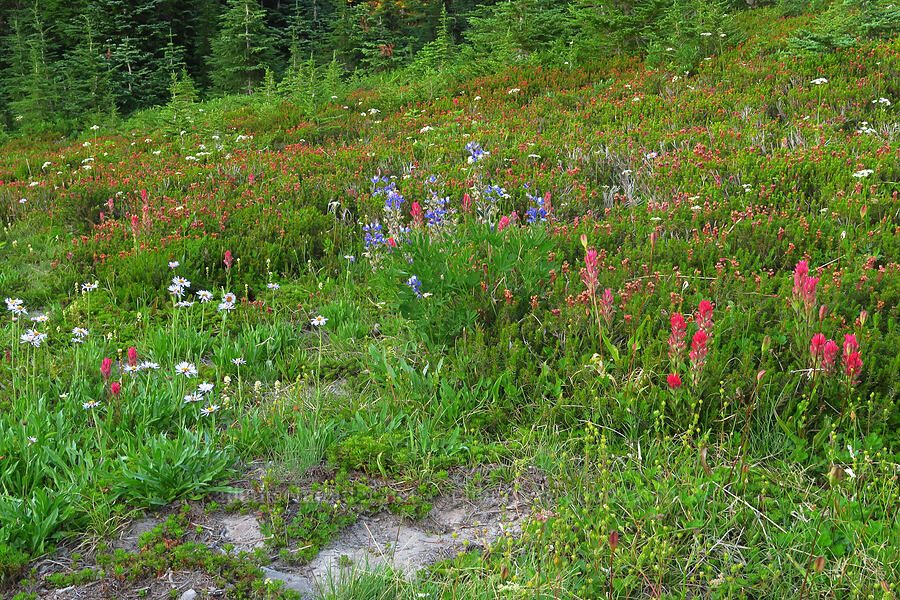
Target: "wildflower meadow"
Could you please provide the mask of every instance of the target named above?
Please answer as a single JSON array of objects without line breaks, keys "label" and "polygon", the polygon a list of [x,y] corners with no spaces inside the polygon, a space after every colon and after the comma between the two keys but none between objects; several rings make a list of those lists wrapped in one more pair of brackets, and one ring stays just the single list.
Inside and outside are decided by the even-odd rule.
[{"label": "wildflower meadow", "polygon": [[[900,598],[900,202],[900,40],[858,40],[829,54],[785,54],[777,51],[810,20],[760,8],[737,16],[745,40],[710,54],[690,75],[621,53],[553,66],[523,63],[480,76],[342,89],[313,110],[276,95],[228,96],[206,102],[181,100],[119,120],[102,120],[74,135],[9,138],[0,147],[0,562],[3,594],[11,598],[770,598]],[[355,528],[374,540],[385,518],[397,523],[377,552],[347,542],[321,573],[316,565]],[[443,549],[410,566],[395,559],[412,545],[439,535]],[[443,525],[450,501],[465,517]],[[256,533],[239,538],[236,522]]]}]

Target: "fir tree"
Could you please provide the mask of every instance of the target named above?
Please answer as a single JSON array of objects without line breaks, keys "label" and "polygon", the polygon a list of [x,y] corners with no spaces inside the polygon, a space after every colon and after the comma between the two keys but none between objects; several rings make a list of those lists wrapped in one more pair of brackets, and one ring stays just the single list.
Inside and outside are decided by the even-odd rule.
[{"label": "fir tree", "polygon": [[266,68],[273,58],[272,39],[266,23],[266,12],[253,0],[229,0],[227,11],[221,16],[219,33],[213,42],[210,63],[213,81],[218,89],[223,92],[236,92],[243,89],[250,95],[264,76]]}]

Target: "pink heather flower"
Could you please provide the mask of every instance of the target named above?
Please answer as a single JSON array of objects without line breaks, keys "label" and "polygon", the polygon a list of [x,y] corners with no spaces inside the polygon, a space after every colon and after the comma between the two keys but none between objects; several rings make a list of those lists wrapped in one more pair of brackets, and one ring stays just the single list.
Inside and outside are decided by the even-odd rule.
[{"label": "pink heather flower", "polygon": [[140,195],[142,203],[144,204],[148,201],[149,195],[147,190],[145,189],[141,189],[140,191]]},{"label": "pink heather flower", "polygon": [[673,373],[667,376],[667,380],[668,386],[669,384],[670,389],[674,390],[680,388],[682,385],[682,381],[680,377],[677,373]]},{"label": "pink heather flower", "polygon": [[582,272],[581,276],[582,280],[586,287],[589,294],[593,297],[598,286],[598,255],[596,250],[592,248],[587,250],[585,257],[585,268]]},{"label": "pink heather flower", "polygon": [[498,226],[498,231],[502,232],[502,231],[510,225],[510,218],[504,215],[500,220]]},{"label": "pink heather flower", "polygon": [[598,302],[598,307],[601,315],[609,327],[614,313],[614,297],[611,288],[606,288]]},{"label": "pink heather flower", "polygon": [[825,344],[823,350],[823,366],[829,373],[833,370],[839,349],[838,345],[832,340],[828,340]]},{"label": "pink heather flower", "polygon": [[824,334],[818,333],[812,337],[810,344],[810,354],[813,360],[814,365],[818,364],[822,358],[826,341]]},{"label": "pink heather flower", "polygon": [[109,198],[107,204],[107,205],[109,208],[110,212],[114,211],[113,210],[114,204],[114,200],[113,198]]},{"label": "pink heather flower", "polygon": [[226,267],[226,271],[230,269],[233,262],[233,260],[232,255],[230,250],[227,250],[225,253],[224,263]]},{"label": "pink heather flower", "polygon": [[796,265],[794,273],[794,280],[793,293],[796,297],[802,295],[803,283],[809,272],[808,262],[806,260],[802,260]]},{"label": "pink heather flower", "polygon": [[117,396],[120,394],[121,390],[121,384],[118,382],[113,382],[110,387],[110,392],[112,396]]},{"label": "pink heather flower", "polygon": [[391,238],[387,238],[387,242],[390,247],[395,247],[398,245],[393,237],[389,237]]},{"label": "pink heather flower", "polygon": [[111,375],[112,365],[112,359],[108,358],[104,358],[101,363],[101,373],[105,381],[108,380]]},{"label": "pink heather flower", "polygon": [[251,172],[248,176],[248,182],[250,185],[254,185],[255,183],[255,175],[252,173]]},{"label": "pink heather flower", "polygon": [[714,308],[711,302],[707,300],[703,300],[699,303],[697,317],[697,322],[700,329],[707,333],[711,331],[713,324],[713,312]]},{"label": "pink heather flower", "polygon": [[411,215],[415,226],[421,226],[423,223],[423,211],[419,203],[416,201],[412,203],[411,210]]},{"label": "pink heather flower", "polygon": [[668,341],[669,349],[669,356],[671,360],[676,361],[679,359],[682,353],[687,348],[686,339],[685,341],[687,325],[682,314],[678,313],[674,313],[670,319],[671,329],[671,333]]},{"label": "pink heather flower", "polygon": [[472,200],[468,193],[465,193],[462,200],[462,206],[463,212],[468,213],[471,211]]},{"label": "pink heather flower", "polygon": [[129,365],[137,365],[137,352],[136,347],[128,347],[127,353],[128,361]]},{"label": "pink heather flower", "polygon": [[139,218],[136,214],[131,216],[131,223],[132,233],[136,235],[138,231],[139,225]]}]

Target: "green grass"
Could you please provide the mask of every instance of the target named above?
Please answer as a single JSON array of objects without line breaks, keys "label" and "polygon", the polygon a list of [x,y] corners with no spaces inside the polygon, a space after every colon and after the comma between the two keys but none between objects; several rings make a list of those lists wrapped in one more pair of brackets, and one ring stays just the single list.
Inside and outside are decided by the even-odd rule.
[{"label": "green grass", "polygon": [[[525,64],[477,79],[443,81],[440,94],[425,91],[430,82],[353,92],[307,116],[284,99],[212,102],[182,137],[154,128],[152,116],[70,140],[11,141],[0,152],[0,294],[21,299],[28,317],[5,312],[0,330],[0,571],[8,588],[29,593],[47,583],[79,585],[96,576],[135,583],[168,569],[197,571],[237,586],[234,597],[286,597],[258,568],[274,556],[300,565],[353,519],[385,510],[420,520],[440,495],[461,487],[476,496],[491,484],[471,473],[481,468],[516,489],[531,485],[540,490],[522,533],[436,564],[411,581],[389,570],[334,581],[326,597],[353,598],[616,598],[897,597],[899,577],[897,386],[900,297],[898,228],[897,41],[863,42],[825,57],[776,55],[809,19],[776,19],[765,9],[740,16],[749,41],[706,62],[689,78],[621,56],[562,70]],[[257,499],[231,508],[255,512],[273,537],[261,554],[227,558],[192,538],[186,512],[173,516],[135,553],[110,553],[102,547],[137,510],[197,506],[262,463],[265,475],[251,486]],[[90,558],[42,583],[29,569],[30,561],[89,540]],[[834,366],[809,349],[818,332],[837,345]],[[175,276],[189,279],[185,306],[167,289]],[[802,260],[809,266],[807,292],[794,286]],[[20,342],[27,327],[47,336],[36,345]],[[683,348],[672,326],[676,313],[685,319]],[[469,141],[489,152],[469,162]],[[847,373],[857,347],[862,366]],[[380,189],[393,182],[403,201]]]}]

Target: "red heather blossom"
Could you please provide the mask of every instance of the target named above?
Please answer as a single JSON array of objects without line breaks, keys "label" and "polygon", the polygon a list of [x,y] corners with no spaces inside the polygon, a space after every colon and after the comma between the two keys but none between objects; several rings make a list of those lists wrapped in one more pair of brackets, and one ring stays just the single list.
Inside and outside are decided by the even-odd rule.
[{"label": "red heather blossom", "polygon": [[680,377],[677,373],[673,373],[667,376],[667,382],[670,388],[674,390],[680,388],[682,385],[682,381]]},{"label": "red heather blossom", "polygon": [[111,375],[112,365],[112,359],[108,358],[104,358],[101,363],[101,373],[104,379],[104,381],[108,380]]},{"label": "red heather blossom", "polygon": [[589,294],[593,297],[598,286],[598,255],[596,250],[592,248],[587,250],[585,257],[585,268],[581,274],[581,278],[586,287]]},{"label": "red heather blossom", "polygon": [[412,203],[411,210],[411,214],[414,225],[418,227],[422,225],[424,221],[424,216],[423,211],[419,203],[416,201]]},{"label": "red heather blossom", "polygon": [[827,372],[831,372],[834,368],[837,355],[838,355],[839,349],[838,345],[832,340],[828,340],[825,344],[823,350],[823,359],[822,363]]},{"label": "red heather blossom", "polygon": [[136,347],[129,347],[127,351],[128,363],[133,366],[137,364],[137,352]]},{"label": "red heather blossom", "polygon": [[230,270],[231,267],[233,262],[232,254],[230,250],[225,251],[225,257],[223,261],[227,270]]},{"label": "red heather blossom", "polygon": [[110,387],[110,392],[112,396],[117,396],[120,394],[121,390],[121,384],[118,382],[113,382]]},{"label": "red heather blossom", "polygon": [[472,200],[468,193],[465,193],[463,197],[462,204],[462,208],[464,213],[469,213],[471,210]]},{"label": "red heather blossom", "polygon": [[250,185],[254,185],[255,183],[255,175],[252,173],[251,172],[248,176],[248,182]]},{"label": "red heather blossom", "polygon": [[500,220],[498,226],[498,231],[502,231],[510,225],[510,218],[504,215]]},{"label": "red heather blossom", "polygon": [[668,341],[669,349],[669,358],[674,361],[678,361],[682,353],[687,348],[686,337],[687,324],[684,319],[683,315],[679,313],[674,313],[670,319],[671,329],[671,333]]},{"label": "red heather blossom", "polygon": [[132,233],[136,236],[138,231],[139,225],[139,219],[137,215],[132,215],[131,218],[131,223]]},{"label": "red heather blossom", "polygon": [[699,303],[697,317],[697,322],[700,329],[707,333],[711,331],[713,324],[713,304],[707,300],[703,300]]},{"label": "red heather blossom", "polygon": [[390,247],[395,247],[398,245],[393,237],[389,237],[391,238],[387,238],[387,242]]},{"label": "red heather blossom", "polygon": [[145,204],[147,203],[149,196],[148,192],[145,188],[140,190],[140,195],[142,203]]}]

